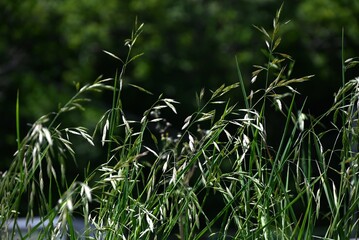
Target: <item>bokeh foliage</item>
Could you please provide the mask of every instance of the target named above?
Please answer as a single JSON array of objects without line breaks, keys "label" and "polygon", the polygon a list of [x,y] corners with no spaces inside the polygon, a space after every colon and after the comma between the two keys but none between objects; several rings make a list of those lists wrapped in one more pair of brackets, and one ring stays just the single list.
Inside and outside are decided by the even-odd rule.
[{"label": "bokeh foliage", "polygon": [[[252,64],[260,64],[264,59],[259,48],[262,44],[262,36],[252,25],[268,27],[272,24],[273,15],[282,2],[273,0],[207,1],[130,0],[126,1],[108,0],[104,1],[88,0],[71,1],[67,0],[56,1],[36,0],[18,1],[0,0],[0,97],[2,124],[0,129],[2,154],[1,169],[12,159],[12,153],[16,150],[15,127],[15,113],[16,91],[20,91],[20,103],[21,121],[24,129],[28,129],[27,123],[31,123],[41,115],[53,111],[74,93],[76,86],[92,81],[102,74],[106,77],[113,76],[119,65],[101,51],[107,50],[122,56],[123,39],[128,36],[135,19],[145,23],[144,31],[137,45],[138,51],[145,53],[128,71],[126,82],[139,85],[155,93],[155,96],[162,93],[181,102],[182,112],[191,112],[195,107],[195,94],[203,88],[214,89],[224,83],[232,83],[237,81],[234,56],[237,56],[248,85],[253,69]],[[283,16],[292,22],[287,25],[280,51],[289,53],[296,58],[296,75],[316,74],[315,78],[304,85],[303,91],[309,96],[306,107],[310,113],[317,115],[332,103],[332,95],[341,83],[340,57],[341,53],[341,31],[345,29],[345,54],[347,58],[355,56],[359,44],[356,39],[359,34],[358,20],[359,12],[359,5],[356,1],[304,0],[285,2]],[[149,107],[148,97],[131,88],[125,86],[124,97],[128,111],[135,117]],[[94,125],[91,120],[102,113],[104,105],[108,105],[111,98],[104,95],[98,95],[91,108],[66,121],[76,121],[81,117],[89,120],[88,126]],[[185,116],[178,116],[178,120],[182,123]],[[176,129],[176,119],[170,120]]]}]

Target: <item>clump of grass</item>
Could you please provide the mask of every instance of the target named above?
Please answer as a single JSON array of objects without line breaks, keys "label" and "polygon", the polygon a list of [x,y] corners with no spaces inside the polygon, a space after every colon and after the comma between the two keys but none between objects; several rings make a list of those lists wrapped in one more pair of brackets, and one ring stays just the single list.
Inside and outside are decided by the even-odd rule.
[{"label": "clump of grass", "polygon": [[[65,170],[65,161],[70,158],[76,158],[72,145],[70,135],[76,135],[80,136],[93,146],[92,137],[88,134],[86,129],[80,126],[76,127],[63,127],[56,121],[60,116],[81,107],[82,102],[87,100],[80,96],[89,91],[96,91],[110,88],[104,83],[108,80],[97,80],[92,84],[83,86],[74,96],[71,100],[56,112],[42,117],[34,123],[25,137],[21,140],[18,127],[18,148],[13,162],[8,170],[2,174],[0,191],[1,199],[1,227],[5,229],[4,233],[9,233],[6,222],[10,219],[17,219],[20,213],[19,210],[24,208],[20,206],[25,196],[28,203],[26,217],[29,220],[34,217],[35,203],[38,207],[37,212],[44,219],[53,221],[60,208],[64,218],[69,217],[64,213],[71,208],[71,198],[66,198],[67,209],[61,206],[61,202],[55,207],[57,199],[53,198],[52,193],[56,192],[53,188],[58,191],[66,187]],[[13,231],[9,237],[13,237],[17,227],[10,226]],[[54,167],[55,164],[60,166],[60,170]],[[19,124],[17,113],[17,127]],[[59,191],[59,195],[64,194]]]},{"label": "clump of grass", "polygon": [[[114,79],[97,80],[92,84],[83,86],[70,101],[56,112],[40,118],[22,140],[18,129],[18,150],[8,171],[1,176],[0,194],[1,198],[0,222],[4,238],[14,238],[17,233],[17,219],[22,198],[27,197],[28,201],[27,220],[33,218],[35,205],[42,221],[22,237],[27,238],[41,227],[39,238],[45,239],[65,236],[75,240],[80,237],[99,239],[201,239],[205,237],[213,239],[303,239],[316,237],[315,226],[324,218],[330,220],[325,233],[317,239],[348,239],[357,228],[358,193],[357,162],[357,150],[353,148],[357,140],[357,125],[358,79],[345,82],[345,69],[355,64],[355,58],[343,63],[343,86],[336,96],[333,107],[323,116],[316,118],[304,113],[304,106],[297,106],[295,85],[311,79],[313,75],[297,78],[292,77],[294,61],[291,56],[278,52],[281,40],[280,33],[280,8],[275,16],[272,31],[256,27],[264,35],[266,64],[254,66],[251,82],[262,81],[264,88],[247,90],[237,62],[238,82],[228,86],[223,85],[213,91],[202,90],[197,97],[199,106],[197,111],[185,118],[181,130],[174,136],[167,134],[168,123],[163,114],[169,111],[177,115],[177,101],[162,96],[137,120],[129,120],[123,110],[122,93],[127,66],[140,55],[133,56],[132,49],[144,26],[136,24],[131,37],[124,42],[129,52],[124,60],[106,51],[110,55],[122,63],[122,67]],[[87,91],[111,91],[113,95],[112,105],[100,119],[92,136],[82,126],[64,127],[58,122],[60,116],[70,111],[82,108],[83,96]],[[103,163],[87,175],[83,181],[74,181],[70,183],[63,179],[65,168],[64,162],[77,157],[71,142],[71,135],[78,135],[91,145],[99,138],[103,148],[107,148]],[[277,130],[281,137],[278,145],[271,144],[268,134],[268,110],[272,106],[284,119],[283,128]],[[73,223],[73,216],[79,214],[83,217],[86,231],[77,233]],[[322,118],[334,115],[334,119],[331,130],[318,131]],[[335,170],[340,180],[337,184],[331,178],[332,162],[335,156],[340,158],[340,168]],[[328,150],[323,147],[322,140],[328,133],[336,131],[336,137]],[[243,106],[227,98],[228,93],[235,91],[243,96]],[[214,213],[208,210],[211,201],[218,201],[218,207]],[[329,204],[329,212],[322,212],[323,201]],[[56,188],[60,197],[54,200],[52,188]],[[17,102],[17,126],[19,126],[19,106]],[[131,85],[142,91],[151,93],[139,86]],[[60,171],[53,166],[60,165]],[[298,205],[303,210],[298,213]],[[9,219],[14,220],[9,227]],[[43,187],[49,181],[48,188]]]}]

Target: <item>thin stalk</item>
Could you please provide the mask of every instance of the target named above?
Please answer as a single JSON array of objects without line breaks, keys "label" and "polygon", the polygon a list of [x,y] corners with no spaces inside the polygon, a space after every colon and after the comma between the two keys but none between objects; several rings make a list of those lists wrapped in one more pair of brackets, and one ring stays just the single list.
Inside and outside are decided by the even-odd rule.
[{"label": "thin stalk", "polygon": [[238,61],[237,56],[235,57],[237,73],[239,80],[242,92],[243,97],[245,104],[246,109],[250,109],[250,107],[248,101],[247,95],[244,82],[241,72],[241,70],[240,70]]},{"label": "thin stalk", "polygon": [[20,117],[19,96],[19,91],[17,91],[16,108],[16,131],[17,139],[18,153],[20,154],[21,147],[20,130]]}]

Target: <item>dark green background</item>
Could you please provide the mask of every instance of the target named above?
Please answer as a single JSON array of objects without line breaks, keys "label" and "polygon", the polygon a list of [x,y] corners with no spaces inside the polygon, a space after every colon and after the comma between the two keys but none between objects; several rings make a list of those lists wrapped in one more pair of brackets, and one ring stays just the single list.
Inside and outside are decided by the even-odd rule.
[{"label": "dark green background", "polygon": [[[16,92],[20,92],[21,134],[25,134],[30,124],[43,115],[56,110],[59,104],[63,104],[76,92],[75,85],[93,82],[98,76],[113,77],[120,64],[101,51],[106,50],[123,57],[128,52],[123,42],[130,34],[136,18],[145,24],[143,33],[135,47],[135,53],[145,52],[143,56],[130,65],[124,82],[139,85],[153,92],[155,96],[148,96],[129,86],[124,87],[124,109],[133,118],[140,118],[142,114],[161,93],[180,102],[177,116],[169,115],[174,130],[179,129],[185,117],[196,109],[195,96],[202,88],[215,89],[224,83],[229,84],[238,81],[235,62],[237,56],[248,89],[254,64],[262,64],[266,61],[261,51],[265,47],[263,35],[252,26],[256,25],[270,29],[276,11],[283,2],[271,0],[241,0],[237,1],[189,0],[176,1],[168,0],[107,0],[103,1],[95,0],[0,0],[0,107],[1,123],[0,132],[1,170],[5,169],[11,161],[16,148],[15,113]],[[285,2],[282,14],[283,21],[292,20],[282,30],[282,42],[279,51],[289,54],[296,60],[294,77],[316,74],[311,81],[303,84],[298,88],[302,93],[298,105],[308,96],[305,112],[318,116],[332,104],[334,92],[341,86],[341,65],[342,29],[345,28],[345,58],[358,56],[359,36],[359,2],[344,0],[292,0]],[[93,95],[93,101],[87,105],[87,110],[77,114],[67,115],[66,122],[70,125],[83,125],[92,130],[100,116],[110,107],[111,97],[109,93]],[[73,172],[83,172],[81,167],[89,161],[100,163],[100,150],[94,149],[92,154],[88,154],[89,145],[78,143],[77,147],[79,166]],[[348,72],[348,80],[357,75],[354,69]],[[239,92],[230,97],[241,102],[241,96]],[[273,125],[267,128],[275,130],[277,126]]]}]

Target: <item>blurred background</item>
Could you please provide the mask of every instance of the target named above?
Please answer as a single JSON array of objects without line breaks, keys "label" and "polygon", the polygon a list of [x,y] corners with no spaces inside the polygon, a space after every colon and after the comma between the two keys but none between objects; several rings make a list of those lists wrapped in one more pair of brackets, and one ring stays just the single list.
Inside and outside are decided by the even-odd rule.
[{"label": "blurred background", "polygon": [[[20,96],[21,134],[25,135],[31,124],[42,115],[55,111],[76,93],[76,84],[82,85],[92,82],[101,75],[105,78],[114,76],[121,64],[101,50],[105,50],[122,57],[128,53],[123,41],[130,36],[136,17],[139,23],[144,23],[144,30],[135,46],[135,52],[145,54],[130,65],[124,82],[138,85],[154,93],[152,97],[126,85],[123,92],[124,109],[131,117],[140,119],[144,110],[150,107],[161,93],[180,102],[178,114],[169,119],[174,129],[180,129],[186,116],[196,110],[195,96],[202,88],[214,90],[221,85],[238,82],[235,60],[236,56],[249,89],[253,65],[266,63],[266,59],[261,50],[265,48],[264,37],[253,25],[271,29],[274,16],[282,2],[274,0],[184,0],[180,1],[160,0],[104,0],[0,0],[0,114],[1,118],[0,133],[0,149],[1,153],[0,170],[4,170],[12,160],[16,148],[15,107],[17,90]],[[289,54],[296,60],[293,73],[294,77],[315,74],[314,79],[297,87],[304,99],[308,95],[305,111],[317,117],[333,104],[333,95],[341,85],[341,67],[342,29],[345,28],[345,58],[359,56],[359,1],[339,0],[293,0],[285,2],[282,14],[282,22],[292,20],[282,30],[282,42],[278,51]],[[85,111],[67,116],[65,120],[69,125],[89,127],[91,133],[100,117],[111,105],[111,93],[94,94]],[[83,172],[82,168],[90,161],[95,165],[102,162],[100,150],[94,149],[89,157],[87,142],[76,146],[78,154],[78,166],[71,169],[74,173]],[[347,72],[348,80],[356,77],[355,69]],[[241,102],[242,97],[239,92],[230,97]]]}]

